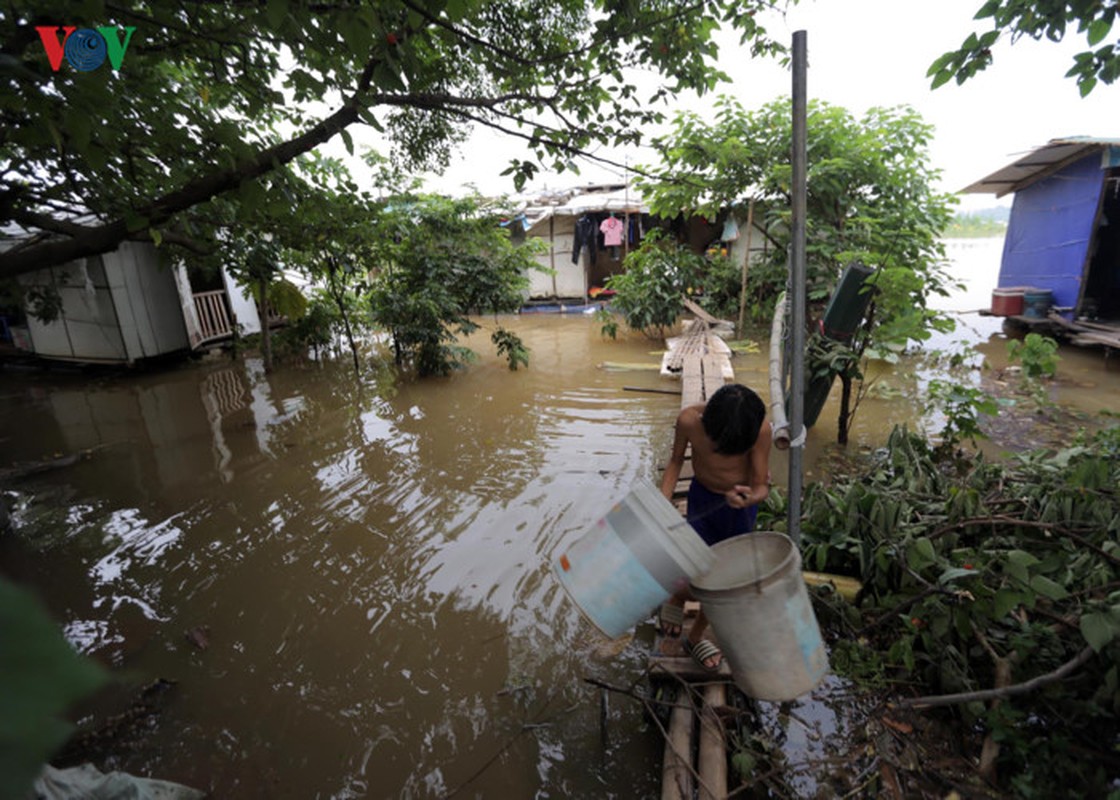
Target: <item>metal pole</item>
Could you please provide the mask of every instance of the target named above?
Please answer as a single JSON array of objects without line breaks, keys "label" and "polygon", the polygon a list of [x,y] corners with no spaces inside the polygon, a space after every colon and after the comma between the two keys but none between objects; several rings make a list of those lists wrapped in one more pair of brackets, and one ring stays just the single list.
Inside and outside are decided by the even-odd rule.
[{"label": "metal pole", "polygon": [[795,545],[799,544],[801,511],[804,434],[804,358],[806,331],[806,220],[807,198],[806,178],[807,94],[806,81],[807,61],[806,32],[802,30],[793,33],[792,132],[792,190],[790,276],[791,374],[790,387],[790,420],[788,532]]}]

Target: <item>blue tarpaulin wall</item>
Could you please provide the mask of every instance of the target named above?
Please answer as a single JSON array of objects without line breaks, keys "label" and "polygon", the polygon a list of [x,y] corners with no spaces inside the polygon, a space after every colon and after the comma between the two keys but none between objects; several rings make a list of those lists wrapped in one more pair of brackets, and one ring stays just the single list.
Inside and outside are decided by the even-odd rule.
[{"label": "blue tarpaulin wall", "polygon": [[999,283],[1000,287],[1029,286],[1053,291],[1055,306],[1074,307],[1078,300],[1103,182],[1101,153],[1095,153],[1019,191],[1015,195],[1005,240]]}]

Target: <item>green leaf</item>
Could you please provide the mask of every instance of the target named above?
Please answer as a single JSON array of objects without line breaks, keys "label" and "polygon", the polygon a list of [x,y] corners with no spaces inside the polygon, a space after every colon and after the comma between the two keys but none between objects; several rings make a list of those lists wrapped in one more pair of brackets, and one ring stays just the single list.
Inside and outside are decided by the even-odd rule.
[{"label": "green leaf", "polygon": [[1030,581],[1030,587],[1037,593],[1054,600],[1061,600],[1068,597],[1068,591],[1062,586],[1048,577],[1041,575],[1034,575]]},{"label": "green leaf", "polygon": [[947,569],[939,576],[938,580],[939,584],[944,585],[963,577],[976,577],[980,574],[975,570],[966,569],[957,567],[952,567]]},{"label": "green leaf", "polygon": [[1080,630],[1086,641],[1094,651],[1098,653],[1116,637],[1117,630],[1109,615],[1105,613],[1094,612],[1082,615],[1080,622]]},{"label": "green leaf", "polygon": [[7,582],[0,579],[0,688],[0,789],[0,797],[25,797],[42,766],[65,741],[73,727],[61,719],[62,713],[75,702],[102,686],[108,677],[101,668],[78,655],[65,640],[58,628],[31,595]]},{"label": "green leaf", "polygon": [[268,0],[266,11],[266,18],[269,25],[273,30],[279,29],[282,25],[288,13],[288,0]]},{"label": "green leaf", "polygon": [[352,136],[347,129],[344,128],[339,132],[348,154],[352,156],[354,153],[354,146]]},{"label": "green leaf", "polygon": [[953,76],[953,72],[946,70],[941,70],[931,83],[931,89],[936,89],[948,82]]},{"label": "green leaf", "polygon": [[907,551],[907,562],[909,567],[916,571],[920,571],[936,561],[936,553],[932,543],[927,537],[918,537]]},{"label": "green leaf", "polygon": [[1112,19],[1101,18],[1095,20],[1089,24],[1086,36],[1089,45],[1094,46],[1103,40],[1109,33],[1112,27]]},{"label": "green leaf", "polygon": [[1023,600],[1023,596],[1020,592],[1004,588],[996,591],[993,600],[993,616],[995,620],[1000,620],[1020,605]]},{"label": "green leaf", "polygon": [[1037,557],[1025,551],[1016,549],[1008,551],[1007,558],[1009,562],[1026,567],[1037,565],[1040,561]]}]

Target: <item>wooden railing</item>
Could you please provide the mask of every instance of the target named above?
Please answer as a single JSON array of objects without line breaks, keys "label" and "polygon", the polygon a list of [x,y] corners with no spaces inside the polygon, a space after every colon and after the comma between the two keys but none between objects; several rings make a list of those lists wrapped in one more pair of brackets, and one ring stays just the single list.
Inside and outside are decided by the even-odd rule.
[{"label": "wooden railing", "polygon": [[202,342],[232,335],[233,330],[226,304],[226,293],[223,289],[193,294],[194,305],[200,328]]}]

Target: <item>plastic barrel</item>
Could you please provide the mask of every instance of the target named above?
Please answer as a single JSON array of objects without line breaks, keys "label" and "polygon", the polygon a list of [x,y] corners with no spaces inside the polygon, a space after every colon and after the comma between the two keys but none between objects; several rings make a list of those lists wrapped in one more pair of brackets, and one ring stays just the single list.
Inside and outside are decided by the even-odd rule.
[{"label": "plastic barrel", "polygon": [[773,532],[756,532],[730,538],[711,547],[717,564],[712,571],[692,581],[693,594],[699,599],[730,667],[734,681],[743,692],[755,699],[777,701],[792,700],[816,687],[828,671],[827,655],[806,586],[801,575],[801,558],[793,542],[785,535]]},{"label": "plastic barrel", "polygon": [[1051,290],[1047,289],[1030,289],[1024,293],[1024,316],[1034,318],[1045,318],[1053,304],[1053,294]]},{"label": "plastic barrel", "polygon": [[617,504],[573,545],[553,557],[553,568],[566,591],[585,616],[608,637],[617,638],[649,615],[652,609],[711,568],[715,562],[711,549],[656,487],[648,481],[638,481],[625,498]]}]

